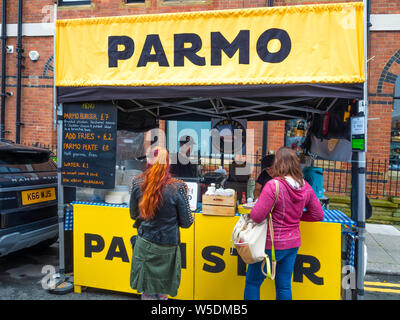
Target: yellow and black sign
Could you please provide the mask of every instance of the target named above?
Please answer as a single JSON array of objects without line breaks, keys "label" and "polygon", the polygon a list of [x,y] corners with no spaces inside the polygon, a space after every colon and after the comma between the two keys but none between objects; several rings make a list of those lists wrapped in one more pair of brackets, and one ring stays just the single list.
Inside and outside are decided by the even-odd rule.
[{"label": "yellow and black sign", "polygon": [[39,203],[54,200],[56,199],[56,193],[55,188],[46,188],[42,189],[37,189],[25,191],[22,191],[21,194],[22,205],[27,205]]},{"label": "yellow and black sign", "polygon": [[62,20],[57,21],[56,86],[168,86],[191,85],[232,85],[316,83],[360,83],[364,81],[363,30],[363,2],[350,3],[294,6],[161,14]]},{"label": "yellow and black sign", "polygon": [[[78,292],[80,287],[84,286],[116,291],[135,293],[130,287],[130,275],[132,252],[130,239],[137,230],[132,228],[133,223],[127,208],[75,204],[74,209],[74,283]],[[195,214],[195,224],[190,229],[181,229],[182,277],[177,299],[218,300],[243,299],[246,266],[238,255],[230,253],[232,246],[230,239],[233,228],[239,217],[224,217],[203,215]],[[293,299],[340,299],[341,289],[341,224],[301,222],[300,226],[302,237],[302,244],[297,257],[292,282]],[[261,289],[261,299],[275,299],[274,282],[266,279]]]},{"label": "yellow and black sign", "polygon": [[62,163],[62,184],[68,186],[72,186],[92,188],[109,189],[114,188],[115,180],[116,148],[117,116],[117,109],[111,103],[78,103],[64,104],[63,111],[63,122]]},{"label": "yellow and black sign", "polygon": [[[126,208],[99,206],[74,204],[74,231],[73,235],[74,249],[74,283],[76,287],[84,286],[123,292],[138,293],[130,287],[130,278],[132,251],[130,240],[132,236],[136,234],[136,230],[132,227],[134,222],[130,217],[129,210]],[[176,299],[193,299],[193,291],[194,275],[193,270],[194,252],[194,228],[181,230],[182,273],[181,278],[181,284]]]}]

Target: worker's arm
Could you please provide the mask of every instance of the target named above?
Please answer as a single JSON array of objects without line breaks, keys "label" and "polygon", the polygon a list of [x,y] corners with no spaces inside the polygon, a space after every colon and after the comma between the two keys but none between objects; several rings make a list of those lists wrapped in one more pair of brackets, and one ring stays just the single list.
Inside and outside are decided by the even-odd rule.
[{"label": "worker's arm", "polygon": [[254,195],[254,200],[259,198],[260,194],[261,194],[262,186],[260,183],[256,182],[255,184]]}]

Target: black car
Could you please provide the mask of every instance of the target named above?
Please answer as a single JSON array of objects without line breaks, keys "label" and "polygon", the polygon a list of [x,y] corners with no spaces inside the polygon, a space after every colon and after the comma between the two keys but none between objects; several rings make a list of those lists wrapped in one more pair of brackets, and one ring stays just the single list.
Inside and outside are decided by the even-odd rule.
[{"label": "black car", "polygon": [[55,242],[58,238],[57,193],[57,169],[55,163],[50,159],[51,151],[44,149],[24,146],[6,142],[0,142],[0,256],[29,247],[47,245]]}]

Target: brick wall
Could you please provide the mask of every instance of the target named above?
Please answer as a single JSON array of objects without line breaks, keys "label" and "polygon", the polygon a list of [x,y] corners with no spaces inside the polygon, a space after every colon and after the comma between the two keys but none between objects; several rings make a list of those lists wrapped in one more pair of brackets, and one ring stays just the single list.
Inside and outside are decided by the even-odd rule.
[{"label": "brick wall", "polygon": [[[52,68],[53,42],[52,38],[46,37],[23,37],[22,41],[25,59],[23,59],[21,95],[21,121],[22,123],[20,136],[22,142],[30,143],[39,142],[47,144],[56,144],[56,132],[53,128],[53,112],[52,108],[53,100],[53,72]],[[7,45],[14,45],[14,53],[6,55],[6,60],[7,65],[6,72],[6,91],[14,94],[6,99],[6,122],[5,129],[7,132],[5,136],[7,139],[15,141],[16,123],[17,60],[17,52],[16,54],[17,41],[17,37],[10,37],[7,41]],[[37,62],[33,62],[29,59],[28,55],[31,50],[39,51],[40,57]]]},{"label": "brick wall", "polygon": [[390,151],[390,137],[394,89],[394,83],[397,77],[400,73],[400,32],[372,32],[370,39],[370,51],[369,56],[371,59],[368,66],[369,70],[368,74],[369,80],[368,93],[369,91],[369,113],[368,142],[368,151],[367,158],[387,159]]},{"label": "brick wall", "polygon": [[392,14],[396,14],[400,13],[400,1],[396,0],[391,0],[387,1],[385,0],[372,0],[371,3],[371,13],[376,14],[388,14],[388,13]]}]

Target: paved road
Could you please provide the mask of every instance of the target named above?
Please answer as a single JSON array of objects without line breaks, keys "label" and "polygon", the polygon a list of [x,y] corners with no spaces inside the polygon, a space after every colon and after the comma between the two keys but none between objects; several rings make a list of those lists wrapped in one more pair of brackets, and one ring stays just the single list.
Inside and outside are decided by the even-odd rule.
[{"label": "paved road", "polygon": [[137,300],[138,295],[130,295],[95,289],[90,288],[80,294],[70,293],[63,295],[56,295],[50,293],[42,287],[42,280],[48,273],[42,268],[45,266],[59,266],[58,247],[57,243],[42,251],[35,252],[30,249],[25,250],[11,254],[5,257],[0,257],[0,300],[106,300]]},{"label": "paved road", "polygon": [[365,293],[365,300],[400,300],[400,276],[396,276],[376,274],[367,274],[365,278],[364,287]]}]

